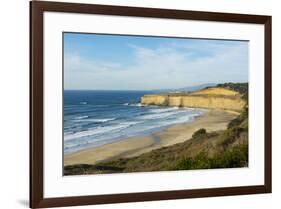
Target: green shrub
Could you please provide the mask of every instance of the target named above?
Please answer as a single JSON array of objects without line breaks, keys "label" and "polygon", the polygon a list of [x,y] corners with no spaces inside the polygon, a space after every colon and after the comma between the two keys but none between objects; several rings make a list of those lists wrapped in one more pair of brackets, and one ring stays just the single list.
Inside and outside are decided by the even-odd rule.
[{"label": "green shrub", "polygon": [[238,126],[246,120],[248,119],[248,108],[246,105],[243,110],[239,116],[238,116],[234,119],[230,121],[228,125],[228,129]]},{"label": "green shrub", "polygon": [[173,170],[187,170],[200,169],[221,168],[233,168],[244,167],[248,165],[248,144],[242,144],[234,147],[224,152],[222,152],[215,154],[213,158],[208,157],[206,152],[201,152],[194,157],[185,157],[178,160]]},{"label": "green shrub", "polygon": [[195,138],[206,134],[207,133],[206,129],[202,128],[198,130],[193,133],[192,137]]},{"label": "green shrub", "polygon": [[238,145],[233,148],[232,149],[225,152],[216,154],[211,160],[211,167],[214,168],[231,168],[244,167],[248,165],[248,144],[241,144],[243,145]]},{"label": "green shrub", "polygon": [[248,118],[248,106],[246,105],[243,110],[243,111],[240,116],[243,120]]},{"label": "green shrub", "polygon": [[199,169],[203,169],[210,168],[211,164],[206,152],[201,152],[194,157],[193,158],[189,157],[185,157],[181,159],[177,162],[175,166],[175,170],[184,170]]},{"label": "green shrub", "polygon": [[194,160],[193,165],[193,169],[204,169],[211,168],[210,158],[209,160],[208,156],[206,152],[201,152],[195,156],[193,162]]},{"label": "green shrub", "polygon": [[248,119],[244,120],[240,125],[240,127],[244,129],[244,131],[248,132]]},{"label": "green shrub", "polygon": [[187,157],[183,158],[177,161],[176,166],[175,164],[175,168],[170,169],[173,170],[189,170],[193,169],[193,159],[190,157]]},{"label": "green shrub", "polygon": [[227,128],[229,129],[236,126],[240,125],[242,121],[240,117],[238,117],[230,121]]},{"label": "green shrub", "polygon": [[239,138],[240,133],[244,131],[244,129],[239,127],[233,127],[235,128],[231,128],[224,131],[220,137],[221,137],[220,142],[219,140],[219,144],[223,146],[224,149],[226,149],[229,145],[233,143],[238,136]]}]

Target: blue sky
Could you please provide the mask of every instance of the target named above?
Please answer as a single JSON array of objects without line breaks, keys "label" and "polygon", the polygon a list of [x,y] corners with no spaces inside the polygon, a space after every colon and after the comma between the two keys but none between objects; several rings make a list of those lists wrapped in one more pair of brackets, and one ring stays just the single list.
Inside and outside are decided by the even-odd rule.
[{"label": "blue sky", "polygon": [[64,89],[114,90],[140,90],[180,88],[208,83],[241,82],[248,82],[248,41],[231,41],[199,39],[151,37],[135,36],[105,35],[70,33],[64,33]]}]

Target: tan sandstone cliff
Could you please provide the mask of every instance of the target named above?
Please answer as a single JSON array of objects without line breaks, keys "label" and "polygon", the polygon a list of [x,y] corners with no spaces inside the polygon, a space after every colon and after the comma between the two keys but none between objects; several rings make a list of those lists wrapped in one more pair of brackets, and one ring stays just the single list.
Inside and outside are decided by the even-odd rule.
[{"label": "tan sandstone cliff", "polygon": [[141,103],[145,105],[154,105],[167,106],[188,107],[212,108],[223,109],[237,111],[241,111],[246,103],[241,97],[239,93],[235,91],[223,88],[213,87],[214,88],[209,88],[189,93],[178,93],[156,94],[144,95],[141,99]]}]

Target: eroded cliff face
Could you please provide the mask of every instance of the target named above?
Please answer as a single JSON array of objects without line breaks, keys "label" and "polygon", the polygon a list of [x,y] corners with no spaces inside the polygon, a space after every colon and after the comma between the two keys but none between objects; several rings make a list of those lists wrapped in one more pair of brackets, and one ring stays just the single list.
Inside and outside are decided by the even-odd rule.
[{"label": "eroded cliff face", "polygon": [[211,88],[189,93],[176,93],[166,94],[144,95],[141,99],[141,103],[145,105],[173,106],[180,107],[193,107],[208,108],[223,109],[237,111],[241,111],[246,103],[241,97],[239,93],[235,91],[222,88]]}]

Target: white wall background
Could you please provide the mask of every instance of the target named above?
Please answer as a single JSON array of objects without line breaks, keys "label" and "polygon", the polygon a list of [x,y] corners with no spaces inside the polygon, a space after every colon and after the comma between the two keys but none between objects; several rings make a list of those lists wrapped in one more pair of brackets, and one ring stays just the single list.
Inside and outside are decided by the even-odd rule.
[{"label": "white wall background", "polygon": [[[29,2],[26,0],[7,0],[1,2],[0,13],[1,16],[0,21],[1,30],[0,37],[0,105],[0,139],[1,143],[0,150],[0,193],[1,195],[0,208],[13,209],[28,207],[29,180],[29,148],[29,45]],[[217,209],[236,209],[241,208],[266,209],[280,208],[281,204],[280,200],[281,192],[281,168],[280,164],[281,154],[279,150],[281,146],[281,132],[278,130],[281,123],[278,119],[281,117],[281,99],[279,91],[281,84],[279,80],[281,77],[281,65],[279,61],[280,57],[281,17],[279,2],[271,0],[169,0],[83,0],[71,0],[74,2],[87,2],[101,4],[106,4],[179,9],[224,12],[230,12],[256,14],[264,14],[273,16],[273,194],[207,198],[148,202],[77,207],[75,208],[118,209],[124,208],[129,209],[151,208],[155,209],[159,208],[164,209],[176,208]]]}]

